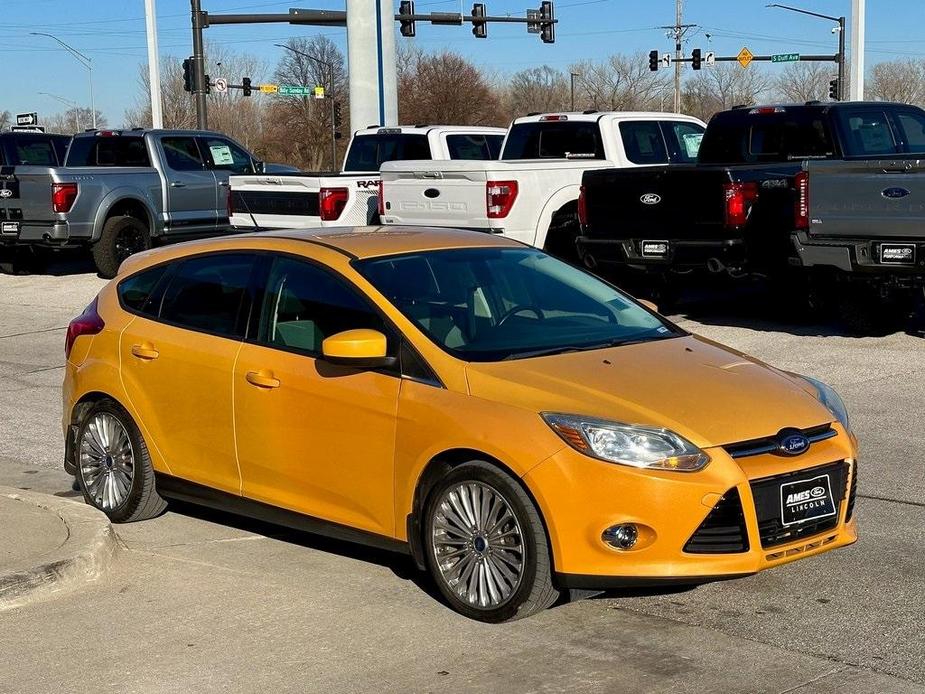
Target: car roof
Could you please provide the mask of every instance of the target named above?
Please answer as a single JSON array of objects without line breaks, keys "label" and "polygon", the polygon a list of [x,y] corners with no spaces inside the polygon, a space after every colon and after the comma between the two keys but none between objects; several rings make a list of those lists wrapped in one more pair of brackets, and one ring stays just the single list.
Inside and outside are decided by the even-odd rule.
[{"label": "car roof", "polygon": [[681,121],[703,123],[698,118],[684,114],[663,112],[645,111],[563,111],[543,113],[536,113],[514,119],[513,124],[541,122],[550,116],[565,116],[567,120],[581,122],[591,122],[606,118],[617,120],[652,120]]},{"label": "car roof", "polygon": [[506,134],[506,128],[491,126],[440,125],[436,124],[418,124],[416,125],[381,126],[371,126],[365,129],[358,130],[354,133],[354,137],[362,137],[380,134],[426,134],[433,131],[451,134],[459,133],[484,134]]}]

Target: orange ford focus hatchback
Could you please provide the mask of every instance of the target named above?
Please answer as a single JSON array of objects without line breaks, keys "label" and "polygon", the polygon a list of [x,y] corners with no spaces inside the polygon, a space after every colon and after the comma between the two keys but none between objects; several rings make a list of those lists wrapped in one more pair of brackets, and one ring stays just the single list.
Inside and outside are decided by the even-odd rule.
[{"label": "orange ford focus hatchback", "polygon": [[744,575],[853,543],[857,452],[844,404],[832,389],[816,380],[782,371],[682,330],[607,283],[532,248],[489,235],[455,230],[362,228],[271,232],[183,244],[133,256],[68,330],[66,375],[63,388],[66,467],[75,476],[88,501],[119,523],[156,516],[170,497],[191,500],[292,526],[405,552],[432,577],[450,606],[475,620],[500,621],[529,615],[552,604],[564,588],[596,589],[672,581],[692,583]]}]

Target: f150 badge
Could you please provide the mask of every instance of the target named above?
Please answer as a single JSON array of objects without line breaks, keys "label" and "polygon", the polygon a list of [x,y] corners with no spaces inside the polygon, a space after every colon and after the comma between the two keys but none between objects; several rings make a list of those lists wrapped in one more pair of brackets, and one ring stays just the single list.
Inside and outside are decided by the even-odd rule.
[{"label": "f150 badge", "polygon": [[640,198],[640,202],[647,205],[655,205],[661,203],[661,196],[655,193],[645,193]]}]

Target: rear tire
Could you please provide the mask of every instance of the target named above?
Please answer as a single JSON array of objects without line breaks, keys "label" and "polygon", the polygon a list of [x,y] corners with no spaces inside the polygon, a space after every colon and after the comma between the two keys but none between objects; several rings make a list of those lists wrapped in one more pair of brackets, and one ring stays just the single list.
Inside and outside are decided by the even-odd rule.
[{"label": "rear tire", "polygon": [[541,517],[533,502],[518,482],[494,466],[484,461],[472,461],[452,469],[433,489],[425,506],[423,545],[428,568],[442,595],[453,609],[471,619],[494,623],[519,619],[546,610],[561,596],[553,585],[551,553]]},{"label": "rear tire", "polygon": [[150,232],[146,224],[137,218],[129,216],[116,216],[107,220],[103,228],[100,239],[93,245],[91,250],[93,259],[98,272],[101,277],[108,279],[115,277],[122,262],[131,255],[151,248],[151,237]]},{"label": "rear tire", "polygon": [[106,398],[93,405],[82,420],[76,438],[77,482],[86,502],[102,511],[114,522],[124,523],[153,518],[161,514],[168,505],[156,492],[154,472],[148,450],[139,430],[130,415],[115,401]]},{"label": "rear tire", "polygon": [[564,208],[553,215],[546,237],[543,249],[549,254],[564,261],[577,265],[582,265],[581,259],[576,242],[581,230],[576,209]]}]

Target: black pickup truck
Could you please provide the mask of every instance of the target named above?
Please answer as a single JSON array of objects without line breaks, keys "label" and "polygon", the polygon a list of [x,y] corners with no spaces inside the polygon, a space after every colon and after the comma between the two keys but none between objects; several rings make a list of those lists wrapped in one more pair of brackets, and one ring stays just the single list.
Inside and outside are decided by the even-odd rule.
[{"label": "black pickup truck", "polygon": [[925,273],[925,161],[925,110],[909,105],[883,102],[808,103],[804,104],[739,107],[716,114],[707,125],[696,164],[587,171],[584,175],[579,204],[582,232],[578,239],[579,254],[590,268],[608,262],[647,273],[669,283],[678,274],[698,270],[734,275],[787,273],[804,268],[831,278],[878,289],[881,297],[893,290],[922,286]]}]

